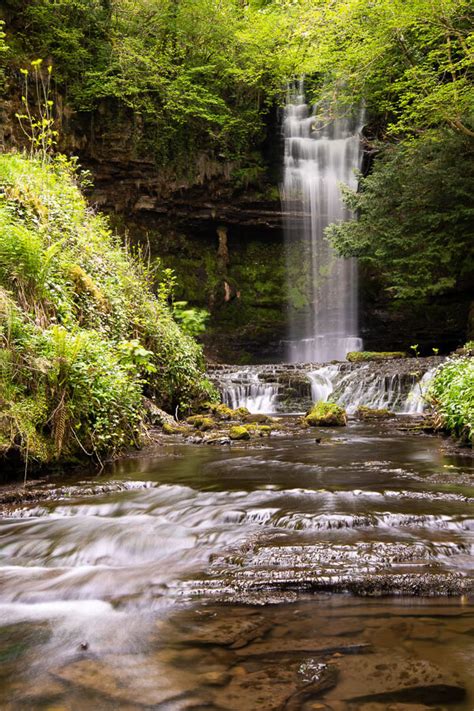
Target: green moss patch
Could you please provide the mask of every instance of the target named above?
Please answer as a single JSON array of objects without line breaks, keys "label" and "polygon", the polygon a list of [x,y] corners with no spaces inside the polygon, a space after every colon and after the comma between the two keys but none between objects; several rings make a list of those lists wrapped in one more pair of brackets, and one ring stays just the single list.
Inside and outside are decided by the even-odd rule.
[{"label": "green moss patch", "polygon": [[311,410],[304,419],[306,423],[311,426],[345,426],[347,423],[347,418],[345,410],[335,403],[325,402],[318,402],[313,405]]},{"label": "green moss patch", "polygon": [[242,426],[232,426],[229,431],[229,436],[231,440],[248,440],[251,436],[249,431],[246,427]]},{"label": "green moss patch", "polygon": [[390,360],[394,359],[407,358],[408,356],[406,352],[397,351],[389,352],[381,352],[361,351],[359,352],[351,352],[347,353],[346,358],[349,362],[356,363],[383,360]]}]

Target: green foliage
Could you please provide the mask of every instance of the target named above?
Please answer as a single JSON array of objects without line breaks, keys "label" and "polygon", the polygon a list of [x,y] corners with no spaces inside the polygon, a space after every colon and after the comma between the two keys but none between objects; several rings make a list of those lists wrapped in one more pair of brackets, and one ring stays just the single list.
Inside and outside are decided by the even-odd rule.
[{"label": "green foliage", "polygon": [[459,437],[472,445],[474,437],[474,361],[472,357],[452,358],[439,367],[429,391],[429,396],[440,419],[441,426],[449,432]]},{"label": "green foliage", "polygon": [[299,33],[305,47],[311,46],[312,51],[306,55],[303,64],[308,73],[318,72],[321,79],[319,87],[334,110],[341,105],[351,106],[364,101],[370,115],[379,117],[390,134],[418,134],[421,129],[445,126],[468,135],[474,135],[473,43],[473,23],[469,0],[373,0],[348,0],[324,1],[315,6],[313,2],[287,0],[286,5],[300,12]]},{"label": "green foliage", "polygon": [[344,256],[355,256],[377,268],[391,294],[398,298],[420,299],[444,293],[468,281],[474,270],[472,239],[474,176],[473,146],[471,139],[453,132],[429,132],[416,140],[403,142],[395,146],[387,146],[375,163],[372,173],[361,180],[360,190],[357,194],[344,187],[343,192],[346,204],[358,214],[359,219],[330,226],[326,232],[337,250]]},{"label": "green foliage", "polygon": [[[16,113],[16,117],[19,121],[22,130],[28,141],[31,155],[36,155],[44,161],[53,151],[58,133],[54,128],[54,119],[52,114],[53,104],[51,97],[51,84],[52,64],[48,66],[44,77],[41,67],[43,59],[37,59],[31,62],[32,71],[32,78],[29,69],[20,69],[24,82],[22,99],[22,113]],[[34,100],[30,97],[34,92]],[[35,108],[32,107],[35,102]]]},{"label": "green foliage", "polygon": [[151,276],[143,264],[124,251],[110,231],[103,216],[91,212],[77,187],[74,166],[61,156],[46,164],[42,160],[14,155],[1,155],[0,161],[0,337],[2,342],[0,388],[2,440],[19,447],[24,456],[42,461],[63,460],[87,453],[100,458],[138,442],[140,438],[144,391],[166,409],[186,408],[196,401],[217,399],[213,388],[203,377],[203,361],[200,347],[180,330],[166,305],[154,296],[150,288]]},{"label": "green foliage", "polygon": [[172,312],[175,319],[180,325],[184,332],[192,336],[197,336],[206,330],[206,323],[211,315],[208,310],[203,308],[189,307],[187,301],[174,301],[172,307]]}]

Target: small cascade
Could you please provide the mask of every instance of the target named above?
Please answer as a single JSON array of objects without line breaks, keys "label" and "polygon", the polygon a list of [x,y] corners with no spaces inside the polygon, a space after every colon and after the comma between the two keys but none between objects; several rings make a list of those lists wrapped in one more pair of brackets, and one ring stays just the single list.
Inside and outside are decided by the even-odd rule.
[{"label": "small cascade", "polygon": [[415,374],[403,374],[399,373],[383,374],[371,371],[368,364],[348,371],[338,365],[332,364],[308,373],[311,384],[312,397],[313,401],[326,401],[330,399],[345,407],[348,413],[354,413],[360,405],[376,409],[388,409],[393,412],[412,414],[421,414],[427,405],[425,397],[436,368],[427,371],[420,380]]},{"label": "small cascade", "polygon": [[224,403],[233,409],[240,407],[245,407],[252,413],[263,413],[268,414],[276,411],[276,398],[278,391],[278,385],[275,383],[270,383],[260,380],[259,373],[254,370],[248,369],[244,369],[224,374],[223,374],[220,380],[219,387],[222,397]]},{"label": "small cascade", "polygon": [[404,412],[411,414],[422,414],[428,406],[428,402],[427,397],[429,389],[434,377],[437,368],[430,368],[413,387],[410,391],[405,402],[405,407]]},{"label": "small cascade", "polygon": [[358,335],[357,266],[355,259],[338,258],[325,237],[325,228],[332,223],[351,218],[351,214],[344,206],[341,199],[340,182],[354,189],[357,185],[355,171],[360,165],[361,154],[360,133],[364,120],[363,111],[327,122],[318,115],[318,106],[313,110],[306,104],[303,80],[289,89],[284,121],[285,151],[282,196],[286,218],[285,231],[289,295],[295,290],[304,294],[307,305],[304,314],[290,313],[290,339],[288,343],[288,360],[293,363],[326,362],[334,359],[343,360],[349,351],[361,350],[362,342]]}]

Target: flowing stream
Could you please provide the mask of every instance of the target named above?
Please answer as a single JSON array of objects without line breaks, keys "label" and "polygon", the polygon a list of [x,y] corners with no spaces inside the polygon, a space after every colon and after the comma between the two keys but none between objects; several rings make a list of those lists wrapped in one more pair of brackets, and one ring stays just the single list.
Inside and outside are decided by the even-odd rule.
[{"label": "flowing stream", "polygon": [[357,267],[355,260],[338,258],[325,238],[324,231],[328,225],[352,217],[341,201],[340,182],[354,189],[357,185],[355,171],[359,166],[361,157],[360,134],[363,124],[363,112],[326,123],[318,118],[316,106],[313,113],[305,101],[304,84],[300,80],[289,91],[284,121],[285,150],[282,194],[286,220],[288,287],[291,303],[294,290],[303,291],[307,305],[303,320],[290,310],[290,339],[287,353],[289,362],[325,362],[333,359],[342,360],[349,351],[361,350],[362,344],[358,332]]},{"label": "flowing stream", "polygon": [[278,435],[228,447],[167,443],[108,468],[100,477],[83,477],[57,492],[52,481],[41,486],[50,498],[41,503],[10,507],[0,521],[0,708],[9,710],[194,709],[319,709],[376,711],[441,708],[471,711],[473,707],[474,609],[472,602],[474,481],[471,460],[443,454],[440,439],[416,436],[378,425],[353,422],[345,429],[302,430],[288,417]]}]

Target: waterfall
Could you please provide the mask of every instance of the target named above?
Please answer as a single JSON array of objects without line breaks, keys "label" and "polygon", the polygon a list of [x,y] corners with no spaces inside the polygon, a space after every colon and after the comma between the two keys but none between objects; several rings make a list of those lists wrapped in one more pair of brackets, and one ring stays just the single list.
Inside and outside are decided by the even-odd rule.
[{"label": "waterfall", "polygon": [[427,395],[437,369],[436,366],[427,371],[417,383],[412,388],[409,393],[405,403],[405,412],[411,414],[419,414],[423,413],[427,406]]},{"label": "waterfall", "polygon": [[270,384],[260,380],[258,373],[250,369],[243,369],[223,375],[220,384],[221,395],[224,403],[233,409],[240,407],[245,407],[252,413],[263,413],[268,414],[276,411],[276,396],[278,392],[278,385],[274,383]]},{"label": "waterfall", "polygon": [[356,117],[339,118],[329,123],[323,123],[305,102],[303,80],[289,89],[284,121],[285,151],[282,196],[284,205],[289,299],[295,308],[303,293],[307,306],[302,320],[290,315],[290,338],[287,355],[290,362],[325,362],[331,360],[343,360],[349,351],[361,350],[363,344],[358,336],[357,268],[355,260],[338,258],[324,236],[324,229],[331,223],[350,218],[351,214],[343,205],[340,195],[339,182],[355,188],[357,183],[354,171],[359,165],[361,154],[359,134],[363,124],[363,111]]},{"label": "waterfall", "polygon": [[420,378],[415,375],[405,375],[394,373],[387,375],[379,374],[370,370],[368,366],[361,366],[357,369],[345,372],[337,365],[332,364],[308,373],[311,385],[312,402],[330,400],[336,402],[345,408],[348,413],[354,413],[360,405],[376,409],[388,409],[394,412],[409,414],[422,414],[427,405],[426,394],[437,368],[432,368]]}]

